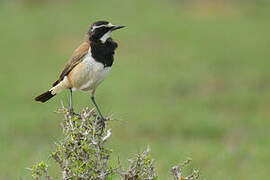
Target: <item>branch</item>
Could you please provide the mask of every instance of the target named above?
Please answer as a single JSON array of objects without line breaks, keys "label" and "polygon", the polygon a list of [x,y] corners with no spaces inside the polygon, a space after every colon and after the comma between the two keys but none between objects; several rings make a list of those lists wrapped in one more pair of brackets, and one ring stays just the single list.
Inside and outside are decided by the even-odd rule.
[{"label": "branch", "polygon": [[[149,146],[144,152],[136,154],[134,158],[129,159],[130,164],[129,168],[125,169],[122,168],[118,159],[118,165],[115,167],[111,165],[110,158],[112,151],[111,149],[107,147],[107,142],[110,138],[112,134],[110,129],[105,128],[103,134],[101,134],[101,127],[100,120],[94,109],[91,110],[87,107],[82,110],[78,116],[74,117],[71,114],[64,106],[56,112],[64,115],[64,119],[61,125],[63,132],[63,139],[56,143],[56,150],[52,152],[50,156],[60,167],[63,180],[73,179],[88,180],[104,180],[113,179],[113,177],[117,176],[124,180],[156,180],[157,177],[154,166],[154,161],[151,156]],[[191,162],[191,160],[187,160],[179,165],[172,168],[171,172],[175,180],[190,180],[199,178],[199,171],[195,170],[189,175],[183,177],[183,168]],[[42,176],[47,180],[53,180],[48,174],[48,165],[43,162],[35,165],[31,168],[33,180],[40,180]],[[112,118],[105,118],[105,123],[107,124],[112,121]]]}]

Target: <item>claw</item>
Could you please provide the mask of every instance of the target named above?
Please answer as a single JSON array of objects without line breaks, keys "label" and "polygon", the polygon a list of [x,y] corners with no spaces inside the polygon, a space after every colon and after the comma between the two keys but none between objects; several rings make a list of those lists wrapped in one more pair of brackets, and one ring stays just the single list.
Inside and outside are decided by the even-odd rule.
[{"label": "claw", "polygon": [[75,113],[73,109],[70,109],[70,112],[73,118],[76,114],[76,116],[80,116],[80,114],[76,113]]}]

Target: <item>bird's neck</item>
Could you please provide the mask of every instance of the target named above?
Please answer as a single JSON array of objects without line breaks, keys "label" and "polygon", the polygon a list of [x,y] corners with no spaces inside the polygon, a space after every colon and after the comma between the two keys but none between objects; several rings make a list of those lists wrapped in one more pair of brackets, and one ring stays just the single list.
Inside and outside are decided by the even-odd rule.
[{"label": "bird's neck", "polygon": [[112,40],[112,38],[108,38],[103,44],[101,40],[92,41],[90,40],[91,53],[93,58],[97,61],[102,63],[105,66],[103,67],[108,67],[112,66],[114,59],[114,51],[115,51],[117,47],[117,43]]}]

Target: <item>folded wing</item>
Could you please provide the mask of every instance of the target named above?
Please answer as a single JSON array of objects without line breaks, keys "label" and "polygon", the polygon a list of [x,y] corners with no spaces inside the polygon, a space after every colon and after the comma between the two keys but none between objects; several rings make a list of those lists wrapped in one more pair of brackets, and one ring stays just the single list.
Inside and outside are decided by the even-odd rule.
[{"label": "folded wing", "polygon": [[81,62],[83,57],[86,55],[89,50],[90,46],[88,42],[84,42],[75,50],[68,62],[65,66],[58,80],[53,83],[53,87],[55,86],[63,80],[65,76],[66,76],[70,73],[73,68]]}]

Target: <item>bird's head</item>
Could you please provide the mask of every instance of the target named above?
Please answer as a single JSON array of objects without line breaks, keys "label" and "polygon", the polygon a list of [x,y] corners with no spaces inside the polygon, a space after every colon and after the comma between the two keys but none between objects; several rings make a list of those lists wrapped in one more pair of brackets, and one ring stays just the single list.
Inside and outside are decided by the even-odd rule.
[{"label": "bird's head", "polygon": [[102,43],[106,42],[107,39],[111,37],[110,36],[111,32],[112,32],[118,29],[125,27],[126,26],[114,25],[107,21],[95,21],[90,27],[87,33],[89,40],[94,41],[99,41],[99,39]]}]

